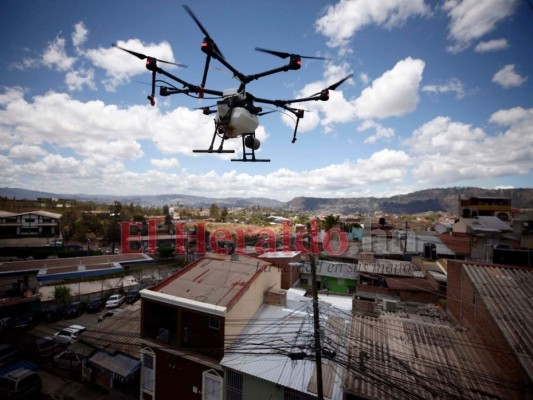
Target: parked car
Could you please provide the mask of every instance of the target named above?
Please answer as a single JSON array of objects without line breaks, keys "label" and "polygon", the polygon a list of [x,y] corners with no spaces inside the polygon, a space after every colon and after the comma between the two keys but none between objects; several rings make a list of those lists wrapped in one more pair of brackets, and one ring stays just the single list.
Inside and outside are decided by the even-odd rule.
[{"label": "parked car", "polygon": [[132,304],[134,303],[141,298],[141,296],[139,290],[134,290],[128,292],[125,297],[125,302],[128,304]]},{"label": "parked car", "polygon": [[19,358],[19,353],[17,349],[13,346],[8,344],[0,344],[0,367],[1,367],[10,363],[14,361]]},{"label": "parked car", "polygon": [[44,361],[50,360],[56,352],[59,347],[54,340],[54,338],[50,336],[45,336],[47,337],[37,338],[34,343],[34,353],[38,356],[39,360]]},{"label": "parked car", "polygon": [[7,399],[37,399],[41,397],[42,387],[42,382],[40,377],[37,372],[26,368],[17,368],[1,376],[0,377],[0,398]]},{"label": "parked car", "polygon": [[66,308],[65,313],[65,318],[74,318],[78,317],[85,312],[86,304],[82,302],[77,301],[79,302],[74,302],[69,304]]},{"label": "parked car", "polygon": [[87,303],[86,309],[87,313],[95,313],[101,311],[105,306],[105,301],[103,298],[97,297],[99,298],[94,298],[90,299]]},{"label": "parked car", "polygon": [[6,330],[11,327],[14,321],[14,318],[10,317],[5,317],[0,319],[0,332],[4,330]]},{"label": "parked car", "polygon": [[109,310],[105,312],[98,317],[98,321],[99,323],[105,320],[106,319],[111,317],[115,315],[121,311],[121,309],[116,308],[118,309]]},{"label": "parked car", "polygon": [[64,316],[64,307],[58,304],[50,304],[50,305],[46,307],[43,311],[44,318],[46,322],[56,322],[61,320]]},{"label": "parked car", "polygon": [[125,300],[125,296],[121,294],[114,294],[116,295],[111,295],[108,299],[105,305],[106,308],[114,308],[118,307],[123,304]]},{"label": "parked car", "polygon": [[55,333],[53,337],[56,342],[62,344],[72,344],[78,340],[80,334],[86,330],[85,326],[77,325],[72,325]]},{"label": "parked car", "polygon": [[80,368],[82,361],[79,356],[75,353],[68,350],[66,350],[56,355],[53,359],[53,363],[56,367],[64,369],[69,369]]},{"label": "parked car", "polygon": [[11,328],[17,330],[28,330],[32,328],[36,325],[36,321],[33,313],[27,313],[22,316],[14,319],[12,323],[11,324]]}]

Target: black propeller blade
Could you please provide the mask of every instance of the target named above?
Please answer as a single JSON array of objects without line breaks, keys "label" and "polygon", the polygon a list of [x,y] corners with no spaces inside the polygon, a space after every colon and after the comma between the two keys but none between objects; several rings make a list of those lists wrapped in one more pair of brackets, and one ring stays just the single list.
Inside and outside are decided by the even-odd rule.
[{"label": "black propeller blade", "polygon": [[295,56],[302,58],[308,59],[329,60],[329,58],[323,57],[305,56],[283,52],[265,49],[263,48],[256,47],[255,50],[258,51],[274,55],[283,59]]},{"label": "black propeller blade", "polygon": [[192,11],[187,5],[183,5],[183,7],[195,22],[199,28],[205,36],[205,40],[213,43],[213,48],[218,54],[221,58],[225,58],[224,57],[222,53],[216,44],[207,31],[203,26],[199,20]]},{"label": "black propeller blade", "polygon": [[122,50],[133,55],[142,60],[150,58],[155,60],[159,62],[173,65],[184,68],[187,68],[187,65],[185,65],[177,63],[167,61],[158,59],[154,57],[148,56],[141,53],[135,52],[122,47],[117,45],[118,44],[112,44],[112,46]]},{"label": "black propeller blade", "polygon": [[329,91],[330,90],[335,90],[343,83],[354,76],[351,74],[349,75],[337,82],[324,89],[320,92],[314,93],[316,94],[311,95],[311,97],[318,95],[323,95],[327,96],[327,94]]}]

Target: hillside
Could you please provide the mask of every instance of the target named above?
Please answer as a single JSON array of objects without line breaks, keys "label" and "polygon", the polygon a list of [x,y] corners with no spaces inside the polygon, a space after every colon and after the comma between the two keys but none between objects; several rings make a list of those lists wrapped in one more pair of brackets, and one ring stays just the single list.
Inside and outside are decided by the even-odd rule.
[{"label": "hillside", "polygon": [[498,197],[510,197],[514,208],[533,208],[533,189],[487,189],[471,187],[455,187],[430,189],[384,198],[371,197],[351,198],[329,198],[297,197],[288,202],[282,202],[274,199],[262,198],[215,198],[178,194],[117,196],[103,195],[66,195],[12,188],[0,188],[0,196],[11,199],[18,199],[35,200],[39,198],[65,198],[106,203],[111,203],[116,200],[126,204],[139,204],[144,206],[179,205],[201,208],[208,208],[214,203],[221,207],[258,207],[304,212],[336,214],[348,214],[371,213],[377,211],[398,214],[413,214],[425,212],[456,212],[459,196]]}]

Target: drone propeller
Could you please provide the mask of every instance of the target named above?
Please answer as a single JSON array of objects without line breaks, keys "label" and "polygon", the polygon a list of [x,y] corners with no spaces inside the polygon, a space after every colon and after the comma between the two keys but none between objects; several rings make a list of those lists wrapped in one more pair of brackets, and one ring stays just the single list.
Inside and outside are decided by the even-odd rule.
[{"label": "drone propeller", "polygon": [[169,64],[184,68],[187,68],[187,65],[176,63],[158,59],[154,57],[148,56],[141,53],[135,52],[117,45],[118,44],[112,44],[112,46],[122,50],[133,55],[142,60],[147,59],[152,59],[158,62]]},{"label": "drone propeller", "polygon": [[310,96],[310,97],[314,97],[315,96],[320,95],[320,100],[328,100],[329,98],[329,91],[331,90],[335,90],[343,83],[349,79],[354,75],[352,73],[344,78],[337,82],[324,89],[320,92],[318,92]]},{"label": "drone propeller", "polygon": [[183,6],[186,11],[191,17],[205,36],[204,43],[202,44],[202,48],[212,45],[213,50],[222,58],[224,58],[223,54],[222,53],[216,44],[207,31],[203,26],[199,20],[192,11],[187,5],[183,5]]},{"label": "drone propeller", "polygon": [[283,59],[285,59],[291,57],[296,57],[308,59],[329,60],[329,58],[323,57],[308,56],[304,56],[296,54],[289,53],[271,50],[256,47],[255,50],[258,51],[274,55]]}]

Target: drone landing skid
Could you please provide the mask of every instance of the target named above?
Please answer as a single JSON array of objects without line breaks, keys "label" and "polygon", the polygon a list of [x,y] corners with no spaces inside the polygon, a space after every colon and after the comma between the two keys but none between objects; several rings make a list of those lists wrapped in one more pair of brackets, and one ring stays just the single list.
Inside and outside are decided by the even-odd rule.
[{"label": "drone landing skid", "polygon": [[[254,146],[247,146],[246,137],[252,139],[252,143],[255,139],[255,133],[251,133],[242,135],[242,145],[243,151],[242,158],[238,159],[231,159],[231,161],[238,162],[270,162],[270,159],[259,159],[255,157],[255,150]],[[248,147],[249,151],[246,151]]]}]

